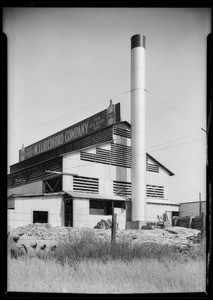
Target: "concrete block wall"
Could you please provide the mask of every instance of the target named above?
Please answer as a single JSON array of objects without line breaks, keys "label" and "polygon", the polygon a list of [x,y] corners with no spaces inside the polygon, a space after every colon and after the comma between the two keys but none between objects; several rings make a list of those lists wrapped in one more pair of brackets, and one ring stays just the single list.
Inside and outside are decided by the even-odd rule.
[{"label": "concrete block wall", "polygon": [[15,200],[14,211],[12,214],[11,210],[8,210],[8,225],[14,228],[20,226],[24,226],[29,224],[33,224],[33,211],[48,211],[48,223],[54,226],[64,226],[64,204],[62,196],[51,196],[47,196],[29,197],[30,198],[22,197],[16,197]]}]

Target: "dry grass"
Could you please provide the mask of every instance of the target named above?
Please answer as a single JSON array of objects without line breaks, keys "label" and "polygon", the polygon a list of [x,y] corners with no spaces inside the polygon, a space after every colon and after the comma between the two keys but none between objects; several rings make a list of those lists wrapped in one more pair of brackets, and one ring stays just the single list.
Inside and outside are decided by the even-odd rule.
[{"label": "dry grass", "polygon": [[93,233],[86,231],[79,236],[62,239],[56,250],[48,256],[44,260],[36,258],[24,258],[14,259],[8,258],[8,291],[41,292],[68,293],[161,293],[198,292],[205,292],[206,279],[205,260],[205,242],[193,245],[185,251],[181,251],[177,246],[160,245],[155,243],[133,244],[126,241],[121,241],[112,246],[110,242],[105,240],[98,240]]},{"label": "dry grass", "polygon": [[205,292],[205,263],[202,261],[195,261],[191,260],[186,263],[173,262],[171,261],[167,263],[149,259],[143,260],[133,260],[129,262],[125,262],[121,260],[109,261],[105,263],[95,260],[76,262],[71,265],[65,262],[63,266],[59,263],[51,260],[27,259],[22,259],[14,260],[8,259],[8,291],[43,292],[66,293],[159,293],[190,292]]},{"label": "dry grass", "polygon": [[98,261],[105,262],[120,259],[128,262],[135,259],[155,259],[160,261],[165,260],[178,261],[182,262],[191,259],[196,260],[205,259],[205,240],[200,244],[195,244],[188,247],[181,248],[175,244],[170,245],[166,244],[159,244],[155,242],[139,243],[132,243],[126,240],[121,240],[116,242],[115,245],[111,245],[110,241],[97,239],[97,237],[94,232],[83,230],[80,235],[73,237],[72,235],[67,238],[61,240],[55,252],[51,253],[51,256],[59,262],[63,264],[65,261],[69,261],[70,263],[94,259]]}]

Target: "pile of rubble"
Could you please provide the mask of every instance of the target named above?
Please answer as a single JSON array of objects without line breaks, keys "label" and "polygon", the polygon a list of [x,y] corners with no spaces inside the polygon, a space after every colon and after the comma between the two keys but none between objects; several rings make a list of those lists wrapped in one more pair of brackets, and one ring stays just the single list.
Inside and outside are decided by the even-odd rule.
[{"label": "pile of rubble", "polygon": [[21,226],[14,229],[10,228],[8,230],[8,251],[12,257],[17,257],[22,255],[26,255],[29,257],[38,257],[42,258],[47,256],[48,252],[56,249],[58,243],[60,239],[68,235],[71,228],[67,227],[54,227],[47,223],[35,223],[33,224],[29,224],[25,226]]},{"label": "pile of rubble", "polygon": [[[82,234],[88,236],[91,234],[98,240],[111,241],[111,230],[105,230],[111,228],[112,224],[111,220],[101,220],[93,229],[85,228],[58,227],[54,227],[49,224],[44,224],[36,223],[32,225],[31,224],[14,229],[10,229],[8,233],[8,250],[13,258],[18,255],[22,255],[26,254],[32,257],[45,257],[49,251],[54,251],[59,243],[62,239],[71,239],[73,242],[77,239],[81,239]],[[174,245],[180,247],[186,247],[200,242],[202,238],[201,233],[199,230],[177,226],[161,228],[152,226],[149,223],[147,227],[140,230],[132,230],[134,229],[125,230],[117,229],[116,234],[116,242],[123,241],[133,244],[155,243],[161,245]]]},{"label": "pile of rubble", "polygon": [[104,220],[102,219],[101,221],[97,223],[97,225],[93,228],[98,229],[110,229],[112,226],[112,221],[110,219]]},{"label": "pile of rubble", "polygon": [[60,227],[58,226],[54,227],[47,223],[35,223],[33,224],[29,224],[25,226],[21,226],[14,229],[11,229],[10,227],[8,234],[11,233],[17,234],[19,236],[27,237],[31,237],[40,239],[47,240],[45,239],[52,240],[56,239],[59,237],[65,236],[69,233],[70,229],[70,227]]},{"label": "pile of rubble", "polygon": [[179,247],[182,247],[193,244],[193,243],[197,243],[201,241],[201,234],[199,230],[188,228],[182,227],[178,227],[158,228],[152,227],[154,228],[148,228],[151,230],[129,230],[123,231],[121,235],[118,234],[118,238],[135,243],[139,243],[141,244],[154,242],[155,243],[161,245],[167,244],[168,245],[175,245]]}]

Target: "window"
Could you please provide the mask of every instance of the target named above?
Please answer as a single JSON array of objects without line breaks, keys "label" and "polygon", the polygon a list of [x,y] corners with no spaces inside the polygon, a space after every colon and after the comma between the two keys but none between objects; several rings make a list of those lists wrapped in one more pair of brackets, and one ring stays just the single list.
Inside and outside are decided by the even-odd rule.
[{"label": "window", "polygon": [[72,199],[66,196],[64,197],[65,201],[65,209],[64,207],[65,213],[65,226],[71,226],[72,228],[73,224],[73,203]]},{"label": "window", "polygon": [[33,223],[48,223],[48,211],[33,211]]},{"label": "window", "polygon": [[114,208],[125,208],[126,206],[124,201],[114,201]]},{"label": "window", "polygon": [[[112,215],[112,201],[108,201],[90,200],[90,204],[89,211],[90,215]],[[125,208],[125,202],[123,201],[114,201],[114,208]]]},{"label": "window", "polygon": [[90,204],[89,213],[92,215],[112,215],[112,202],[110,201],[102,201],[94,200],[90,200]]},{"label": "window", "polygon": [[15,202],[14,198],[9,198],[7,202],[7,208],[10,209],[14,209]]}]

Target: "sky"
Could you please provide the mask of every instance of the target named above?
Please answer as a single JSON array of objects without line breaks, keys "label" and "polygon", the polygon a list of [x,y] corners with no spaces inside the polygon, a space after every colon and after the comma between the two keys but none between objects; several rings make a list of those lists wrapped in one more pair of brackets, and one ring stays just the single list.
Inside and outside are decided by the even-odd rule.
[{"label": "sky", "polygon": [[3,8],[3,32],[7,35],[8,43],[8,167],[19,161],[19,149],[42,139],[107,108],[111,98],[114,104],[121,102],[121,119],[131,123],[131,108],[130,39],[135,34],[146,35],[146,151],[176,175],[169,177],[170,193],[170,200],[177,202],[185,202],[198,201],[200,192],[202,201],[206,200],[206,133],[200,128],[206,129],[206,57],[207,37],[211,29],[211,8],[49,8],[11,8]]}]

